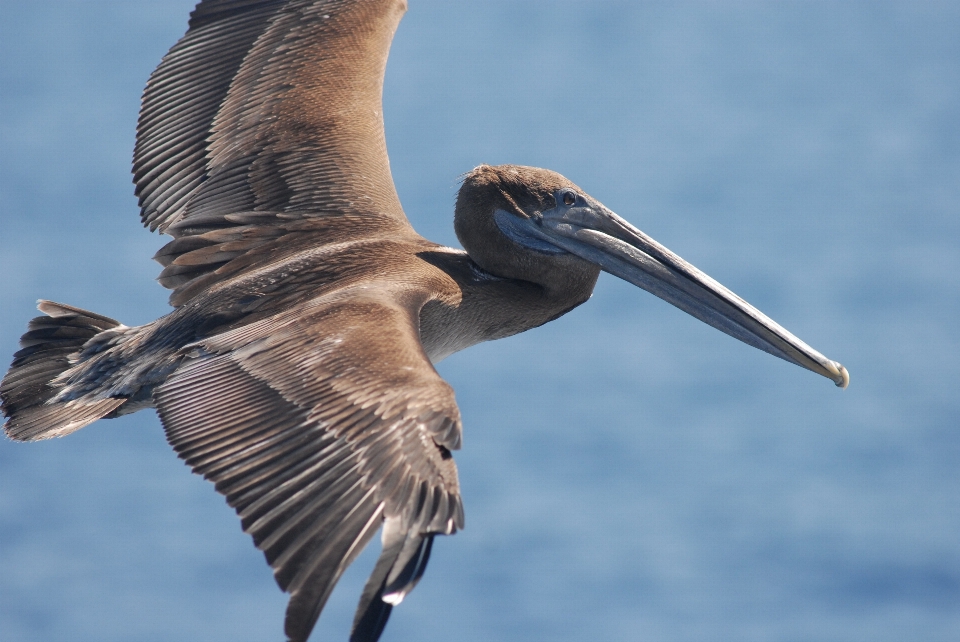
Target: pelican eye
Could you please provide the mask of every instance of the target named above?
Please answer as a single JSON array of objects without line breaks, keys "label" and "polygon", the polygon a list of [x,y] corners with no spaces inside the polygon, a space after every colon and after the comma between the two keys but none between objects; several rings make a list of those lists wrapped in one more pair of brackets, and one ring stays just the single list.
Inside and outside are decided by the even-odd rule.
[{"label": "pelican eye", "polygon": [[572,192],[567,191],[562,196],[562,200],[565,206],[569,206],[573,205],[576,201],[576,195]]}]

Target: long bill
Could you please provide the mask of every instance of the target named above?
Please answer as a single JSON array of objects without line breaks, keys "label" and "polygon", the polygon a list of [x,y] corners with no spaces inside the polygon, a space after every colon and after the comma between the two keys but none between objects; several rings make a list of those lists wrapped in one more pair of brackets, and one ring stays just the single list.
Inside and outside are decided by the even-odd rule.
[{"label": "long bill", "polygon": [[830,379],[839,387],[846,388],[849,383],[849,375],[844,366],[825,357],[737,295],[611,211],[595,202],[585,206],[546,211],[538,228],[542,239],[595,264],[606,271],[644,289],[706,323],[743,342]]}]

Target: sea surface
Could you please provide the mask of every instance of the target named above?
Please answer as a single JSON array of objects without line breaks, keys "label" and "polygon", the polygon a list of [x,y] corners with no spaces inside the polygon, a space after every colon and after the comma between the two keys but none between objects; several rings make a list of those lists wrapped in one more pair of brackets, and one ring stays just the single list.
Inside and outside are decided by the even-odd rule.
[{"label": "sea surface", "polygon": [[[425,579],[394,614],[383,641],[946,642],[960,641],[960,2],[897,2],[555,2],[410,0],[387,69],[384,108],[394,178],[409,218],[425,237],[455,246],[451,213],[460,175],[482,162],[536,165],[558,170],[621,215],[746,298],[852,373],[848,389],[737,342],[620,280],[604,274],[591,302],[543,328],[453,355],[438,370],[455,387],[465,423],[465,447],[457,455],[468,525],[463,532],[438,540]],[[280,641],[285,598],[224,500],[174,456],[153,413],[94,424],[67,438],[36,444],[0,443],[0,639],[25,642]],[[0,27],[0,360],[7,361],[40,297],[95,310],[131,325],[149,322],[169,310],[151,256],[165,241],[140,227],[129,171],[140,92],[151,70],[185,29],[190,0],[2,0]],[[343,579],[311,639],[345,640],[361,587],[377,553],[373,544]]]}]

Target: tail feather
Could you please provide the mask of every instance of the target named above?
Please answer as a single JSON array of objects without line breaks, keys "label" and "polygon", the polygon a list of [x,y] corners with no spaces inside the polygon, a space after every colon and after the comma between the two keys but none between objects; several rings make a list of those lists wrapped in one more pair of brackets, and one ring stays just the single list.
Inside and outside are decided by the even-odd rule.
[{"label": "tail feather", "polygon": [[108,398],[89,401],[77,400],[49,405],[44,405],[27,408],[9,419],[4,428],[8,437],[17,441],[34,441],[65,436],[109,414],[125,402],[124,398]]},{"label": "tail feather", "polygon": [[55,381],[61,374],[72,367],[86,343],[101,332],[122,326],[117,320],[78,308],[48,301],[40,301],[37,309],[46,314],[30,321],[27,332],[20,339],[21,348],[15,355],[10,368],[0,384],[0,410],[8,419],[3,429],[10,438],[20,441],[31,441],[66,435],[112,412],[127,400],[121,398],[77,399],[61,402],[53,401],[60,388]]}]

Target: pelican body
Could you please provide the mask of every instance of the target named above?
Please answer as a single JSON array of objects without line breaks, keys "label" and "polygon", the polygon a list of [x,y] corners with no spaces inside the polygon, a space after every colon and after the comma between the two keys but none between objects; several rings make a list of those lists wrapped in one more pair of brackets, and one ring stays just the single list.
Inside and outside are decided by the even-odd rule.
[{"label": "pelican body", "polygon": [[531,167],[481,165],[465,175],[456,200],[454,225],[464,250],[440,246],[417,235],[402,211],[389,170],[380,97],[391,38],[406,7],[402,0],[203,0],[193,11],[188,32],[168,53],[147,83],[139,121],[133,171],[143,224],[174,237],[155,257],[163,266],[159,281],[171,290],[173,312],[139,328],[68,305],[43,300],[0,387],[6,435],[21,442],[63,436],[99,419],[155,407],[171,445],[193,470],[213,482],[238,514],[290,598],[284,627],[289,640],[303,642],[308,637],[340,575],[379,530],[383,549],[360,599],[350,640],[375,642],[393,609],[422,577],[435,535],[456,533],[465,523],[453,453],[462,443],[462,423],[452,390],[432,365],[462,348],[536,328],[587,301],[602,270],[629,281],[747,344],[846,385],[847,372],[555,172]]}]

